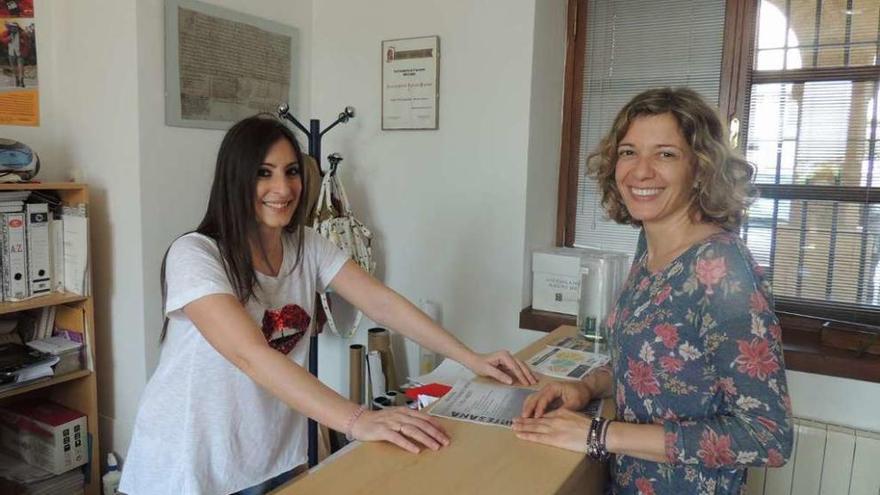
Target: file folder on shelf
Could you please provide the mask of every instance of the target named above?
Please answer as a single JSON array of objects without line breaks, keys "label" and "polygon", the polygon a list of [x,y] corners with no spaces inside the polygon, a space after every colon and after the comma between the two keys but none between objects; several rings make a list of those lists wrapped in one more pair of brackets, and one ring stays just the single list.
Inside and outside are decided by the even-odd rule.
[{"label": "file folder on shelf", "polygon": [[14,301],[28,298],[28,282],[26,258],[25,213],[3,213],[0,217],[2,224],[0,232],[0,249],[2,249],[2,270],[4,291],[4,301]]},{"label": "file folder on shelf", "polygon": [[48,204],[44,203],[28,203],[26,207],[28,280],[29,284],[29,296],[46,295],[52,291],[52,287],[50,275],[50,250]]}]

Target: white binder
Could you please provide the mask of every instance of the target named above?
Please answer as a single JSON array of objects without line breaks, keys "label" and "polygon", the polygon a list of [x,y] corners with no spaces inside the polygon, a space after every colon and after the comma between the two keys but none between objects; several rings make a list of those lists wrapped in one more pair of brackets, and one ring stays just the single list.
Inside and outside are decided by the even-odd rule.
[{"label": "white binder", "polygon": [[2,232],[0,232],[0,241],[2,241],[2,269],[4,288],[4,300],[9,301],[21,300],[28,297],[28,283],[26,258],[25,221],[25,213],[2,213]]},{"label": "white binder", "polygon": [[26,207],[27,251],[29,294],[33,296],[48,294],[52,290],[50,256],[49,218],[48,203],[28,203]]},{"label": "white binder", "polygon": [[88,295],[90,290],[87,274],[88,252],[88,224],[86,204],[79,204],[75,206],[63,206],[63,234],[64,282],[66,291],[82,295]]},{"label": "white binder", "polygon": [[64,273],[64,249],[63,226],[63,217],[61,213],[61,208],[55,208],[50,210],[49,221],[49,232],[51,248],[50,253],[51,278],[52,282],[52,290],[60,292],[65,290]]}]

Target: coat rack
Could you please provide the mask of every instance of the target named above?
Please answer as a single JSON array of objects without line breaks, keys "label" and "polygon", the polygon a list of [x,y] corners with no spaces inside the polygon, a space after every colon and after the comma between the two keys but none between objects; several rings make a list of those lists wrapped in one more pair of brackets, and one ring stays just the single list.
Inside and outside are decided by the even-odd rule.
[{"label": "coat rack", "polygon": [[[346,123],[355,116],[355,108],[347,105],[334,122],[324,129],[320,131],[320,120],[316,119],[310,120],[308,129],[304,126],[289,112],[290,108],[287,103],[282,103],[277,110],[278,116],[292,123],[307,136],[308,144],[308,154],[316,160],[320,172],[323,177],[324,172],[321,166],[321,142],[323,135],[340,123]],[[309,467],[317,465],[317,424],[311,417],[308,421],[308,455]],[[309,372],[316,377],[318,376],[318,337],[316,333],[310,337]],[[331,166],[329,173],[334,174],[341,158],[336,154],[330,156]]]}]

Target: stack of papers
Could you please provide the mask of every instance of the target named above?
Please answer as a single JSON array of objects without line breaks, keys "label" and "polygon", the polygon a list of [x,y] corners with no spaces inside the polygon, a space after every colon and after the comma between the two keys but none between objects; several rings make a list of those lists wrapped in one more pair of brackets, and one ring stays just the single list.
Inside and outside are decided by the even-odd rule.
[{"label": "stack of papers", "polygon": [[84,345],[80,342],[72,341],[62,336],[54,336],[46,338],[32,341],[27,343],[27,346],[42,352],[56,356],[58,360],[54,368],[55,374],[59,375],[82,369],[81,350]]},{"label": "stack of papers", "polygon": [[467,368],[456,361],[447,358],[443,360],[439,366],[429,373],[414,377],[407,377],[412,384],[419,386],[434,383],[438,383],[452,386],[460,380],[468,380],[473,379],[476,375]]},{"label": "stack of papers", "polygon": [[0,391],[19,386],[36,380],[54,375],[53,365],[60,361],[58,357],[38,351],[17,343],[0,344]]}]

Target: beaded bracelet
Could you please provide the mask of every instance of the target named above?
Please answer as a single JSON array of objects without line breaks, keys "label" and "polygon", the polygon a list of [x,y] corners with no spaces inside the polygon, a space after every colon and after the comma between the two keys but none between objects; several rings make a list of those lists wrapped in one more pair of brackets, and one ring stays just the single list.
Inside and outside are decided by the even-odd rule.
[{"label": "beaded bracelet", "polygon": [[607,460],[610,454],[607,450],[605,441],[608,427],[610,421],[604,418],[598,417],[594,417],[591,422],[587,437],[587,455],[594,460],[603,461]]},{"label": "beaded bracelet", "polygon": [[355,422],[367,409],[367,405],[361,405],[358,409],[353,412],[349,418],[346,424],[345,432],[345,436],[348,441],[352,441],[355,439],[352,435],[352,429]]}]

